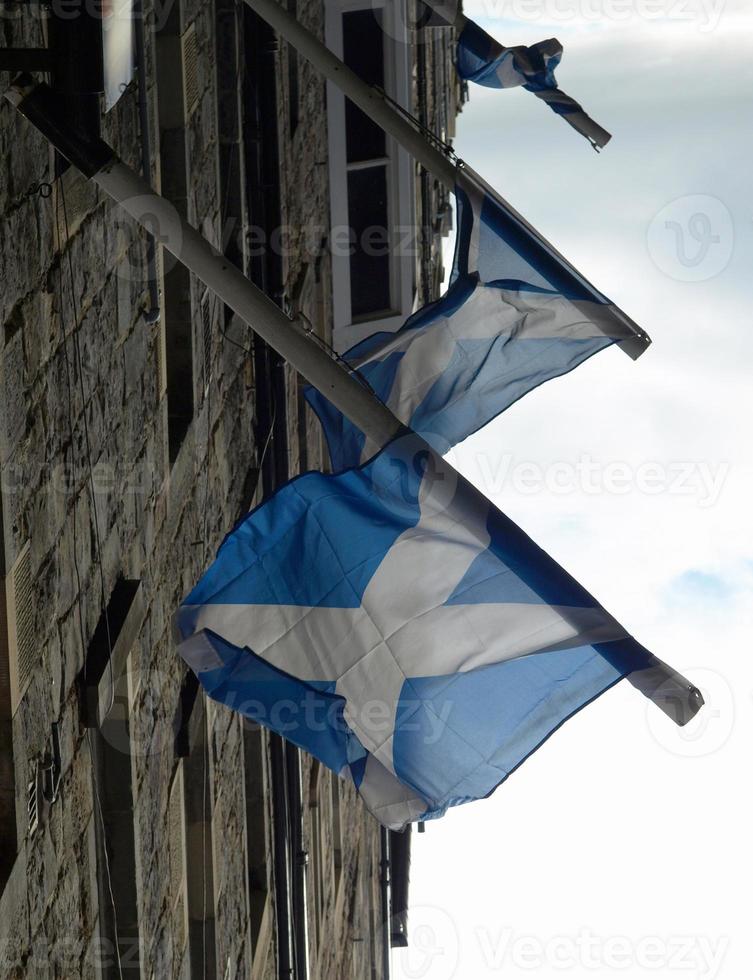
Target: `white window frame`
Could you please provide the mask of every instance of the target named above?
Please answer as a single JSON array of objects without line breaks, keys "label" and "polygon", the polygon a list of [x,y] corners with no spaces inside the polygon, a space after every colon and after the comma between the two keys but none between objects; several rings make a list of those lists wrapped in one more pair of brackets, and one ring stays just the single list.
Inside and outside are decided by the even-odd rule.
[{"label": "white window frame", "polygon": [[[404,250],[407,254],[391,255],[390,268],[391,309],[386,315],[353,321],[351,314],[350,258],[343,248],[333,248],[332,261],[333,296],[333,345],[340,353],[377,331],[396,331],[413,311],[415,298],[415,232],[408,235],[401,231],[396,243],[409,239],[410,247]],[[410,109],[411,77],[410,56],[411,48],[406,24],[398,9],[401,0],[327,0],[325,22],[325,42],[338,57],[343,57],[343,13],[367,9],[381,9],[384,29],[384,77],[386,93],[401,105]],[[345,98],[339,87],[328,81],[327,94],[331,228],[335,230],[348,228],[347,174],[349,169],[346,162]],[[386,134],[388,205],[388,224],[390,228],[415,229],[415,210],[412,163],[408,153]]]}]

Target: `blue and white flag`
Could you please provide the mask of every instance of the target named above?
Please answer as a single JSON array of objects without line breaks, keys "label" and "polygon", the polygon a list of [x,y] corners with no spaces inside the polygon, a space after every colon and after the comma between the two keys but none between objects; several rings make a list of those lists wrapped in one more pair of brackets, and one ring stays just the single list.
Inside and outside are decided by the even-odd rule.
[{"label": "blue and white flag", "polygon": [[458,74],[462,78],[487,87],[506,88],[521,86],[535,94],[599,150],[611,139],[610,134],[591,119],[577,102],[558,88],[554,73],[562,57],[562,45],[554,38],[528,46],[504,47],[473,21],[466,19],[458,40],[456,61]]},{"label": "blue and white flag", "polygon": [[[418,432],[441,453],[462,441],[538,385],[571,370],[595,353],[616,342],[636,357],[649,342],[645,333],[572,267],[560,254],[468,167],[462,169],[456,191],[458,229],[452,283],[443,297],[414,314],[397,333],[376,333],[343,355],[403,423]],[[309,387],[305,395],[323,424],[334,470],[340,470],[367,460],[378,449],[318,391]]]},{"label": "blue and white flag", "polygon": [[224,541],[215,561],[177,611],[174,622],[180,652],[210,696],[287,737],[339,774],[352,778],[367,806],[383,824],[396,830],[415,820],[440,816],[448,807],[488,795],[565,720],[625,675],[681,723],[693,715],[703,701],[690,685],[638,645],[597,602],[505,516],[420,441],[411,435],[394,442],[366,465],[332,476],[311,472],[291,481],[241,522]]}]

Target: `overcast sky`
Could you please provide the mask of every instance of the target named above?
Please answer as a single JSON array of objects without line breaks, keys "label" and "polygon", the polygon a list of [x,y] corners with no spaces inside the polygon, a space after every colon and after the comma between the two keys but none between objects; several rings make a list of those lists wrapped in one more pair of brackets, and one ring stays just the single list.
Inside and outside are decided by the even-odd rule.
[{"label": "overcast sky", "polygon": [[566,48],[557,80],[614,138],[600,156],[533,96],[521,90],[498,92],[474,86],[458,125],[456,149],[598,286],[648,331],[654,344],[636,363],[614,348],[599,354],[567,376],[533,392],[453,454],[458,466],[597,597],[641,642],[701,686],[708,704],[691,726],[680,731],[624,681],[566,724],[488,800],[456,808],[414,840],[409,951],[392,954],[396,980],[473,980],[599,976],[739,980],[751,972],[751,753],[753,721],[751,508],[753,425],[751,292],[753,288],[753,9],[729,0],[467,0],[465,10],[507,45],[558,36]]}]

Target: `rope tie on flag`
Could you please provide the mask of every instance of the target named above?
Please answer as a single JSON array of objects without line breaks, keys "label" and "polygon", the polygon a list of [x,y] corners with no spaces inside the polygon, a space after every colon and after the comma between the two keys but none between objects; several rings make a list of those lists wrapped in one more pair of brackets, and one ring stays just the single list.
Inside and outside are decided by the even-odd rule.
[{"label": "rope tie on flag", "polygon": [[579,103],[559,88],[554,73],[561,60],[563,49],[559,41],[552,38],[527,46],[505,47],[473,21],[463,18],[454,25],[459,32],[457,47],[456,68],[461,79],[492,88],[503,89],[521,86],[534,94],[586,138],[597,153],[611,140],[611,135],[586,114]]},{"label": "rope tie on flag", "polygon": [[375,88],[386,102],[401,115],[406,119],[425,137],[450,160],[457,162],[458,158],[451,143],[443,140],[432,130],[424,124],[421,121],[398,102],[391,98],[381,86],[375,86]]},{"label": "rope tie on flag", "polygon": [[323,337],[319,336],[307,315],[302,311],[298,311],[293,318],[294,323],[300,320],[304,331],[311,339],[335,361],[340,364],[374,396],[378,397],[374,389],[364,374],[347,360]]}]

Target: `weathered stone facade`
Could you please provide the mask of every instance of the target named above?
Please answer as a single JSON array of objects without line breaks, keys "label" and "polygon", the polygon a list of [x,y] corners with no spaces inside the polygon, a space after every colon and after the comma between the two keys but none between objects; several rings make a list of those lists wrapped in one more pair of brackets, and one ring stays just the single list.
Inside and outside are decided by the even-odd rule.
[{"label": "weathered stone facade", "polygon": [[[152,323],[147,236],[71,167],[56,177],[54,153],[36,131],[5,102],[0,103],[0,347],[3,570],[7,592],[0,623],[0,815],[0,978],[190,977],[277,978],[280,974],[280,890],[274,758],[269,735],[195,692],[171,640],[170,617],[236,519],[285,475],[325,465],[318,425],[302,403],[297,375],[281,367],[284,405],[261,374],[263,346],[196,281],[165,260],[158,264],[160,320]],[[299,59],[295,105],[288,46],[266,44],[272,95],[255,106],[277,109],[263,136],[248,104],[265,82],[249,68],[259,24],[241,4],[182,0],[169,9],[148,5],[144,75],[152,144],[151,179],[180,210],[292,314],[301,315],[325,339],[331,336],[326,87],[310,66]],[[351,788],[306,756],[301,758],[297,861],[306,858],[305,891],[309,977],[342,980],[383,977],[381,832]],[[456,106],[447,30],[414,47],[414,112],[421,94],[425,122],[449,138]],[[277,286],[264,278],[270,243],[255,245],[258,144],[276,131],[278,213],[286,235]],[[417,221],[429,229],[415,273],[419,301],[437,289],[444,195],[430,180],[424,191],[416,168]],[[138,95],[135,81],[102,120],[102,135],[131,166],[142,166]],[[40,45],[41,21],[20,10],[4,22],[6,46]],[[299,18],[322,36],[324,13],[319,2],[299,3]]]}]

